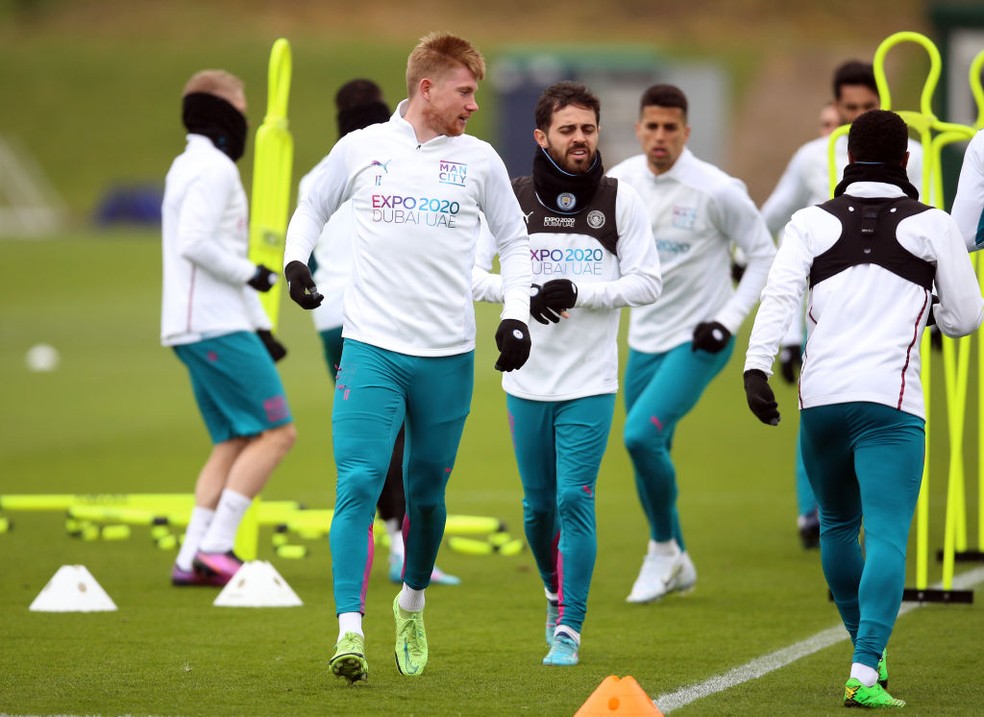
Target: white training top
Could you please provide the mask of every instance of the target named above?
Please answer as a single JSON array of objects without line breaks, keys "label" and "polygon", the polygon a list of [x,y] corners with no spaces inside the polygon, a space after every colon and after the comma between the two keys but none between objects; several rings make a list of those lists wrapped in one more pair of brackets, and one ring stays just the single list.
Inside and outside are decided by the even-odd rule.
[{"label": "white training top", "polygon": [[984,247],[984,130],[977,132],[967,147],[963,160],[951,213],[960,230],[968,251],[975,251]]},{"label": "white training top", "polygon": [[[648,212],[659,255],[663,281],[662,295],[654,304],[631,309],[629,341],[631,349],[648,353],[663,353],[692,340],[694,328],[701,322],[718,321],[734,335],[754,305],[765,282],[776,249],[765,224],[742,182],[694,156],[686,147],[671,169],[658,176],[648,168],[645,155],[636,155],[615,166],[607,173],[630,185],[639,193]],[[742,249],[747,259],[747,268],[737,287],[733,286],[730,271],[730,247],[732,242]]]},{"label": "white training top", "polygon": [[[925,418],[920,369],[919,340],[928,321],[929,291],[875,264],[857,264],[816,284],[808,296],[808,338],[799,384],[799,407],[804,408],[847,402],[875,402]],[[841,223],[834,215],[816,206],[797,211],[786,227],[750,336],[744,370],[757,369],[768,375],[785,329],[799,309],[814,259],[832,247],[841,235]],[[900,221],[896,234],[899,244],[914,255],[936,266],[935,292],[940,302],[933,311],[942,333],[954,337],[974,332],[984,318],[984,302],[959,230],[949,215],[939,209],[930,209]],[[846,190],[853,197],[902,197],[902,190],[894,185],[874,182],[854,182]]]},{"label": "white training top", "polygon": [[[543,325],[534,320],[530,322],[532,348],[529,359],[521,370],[502,373],[502,386],[508,394],[529,400],[558,401],[617,392],[618,386],[618,329],[621,307],[651,303],[659,297],[662,285],[659,260],[645,208],[636,192],[624,182],[617,185],[614,217],[604,217],[602,211],[600,222],[615,221],[617,228],[616,256],[593,237],[578,233],[548,233],[529,226],[533,280],[542,285],[552,279],[566,278],[574,282],[578,290],[575,308],[568,310],[570,317],[555,324]],[[474,275],[475,300],[497,302],[502,301],[502,284],[500,275],[489,273],[496,250],[494,240],[488,231],[482,231]],[[555,221],[560,217],[548,209],[543,221]],[[589,214],[593,204],[581,211]]]},{"label": "white training top", "polygon": [[402,101],[389,121],[357,130],[340,139],[316,169],[310,189],[301,200],[288,226],[284,262],[307,262],[327,220],[351,197],[354,226],[352,282],[345,295],[343,336],[389,350],[416,356],[448,356],[474,350],[475,322],[470,280],[479,230],[479,211],[484,212],[496,237],[505,284],[503,317],[529,322],[529,289],[531,282],[528,235],[503,162],[489,144],[468,135],[440,136],[420,144],[411,125],[403,117],[408,101]]},{"label": "white training top", "polygon": [[167,173],[162,211],[163,296],[162,300],[161,341],[166,346],[190,343],[226,333],[271,328],[256,291],[245,283],[255,274],[255,266],[248,258],[248,235],[247,200],[236,165],[205,136],[191,134],[184,152],[175,159]]},{"label": "white training top", "polygon": [[[351,205],[351,201],[347,201],[330,218],[321,233],[313,250],[313,254],[317,264],[313,277],[319,292],[324,296],[322,304],[311,311],[313,321],[317,332],[340,328],[343,324],[343,305],[345,290],[349,284],[352,270],[352,236],[355,230]],[[300,179],[298,195],[299,199],[305,196],[317,172],[313,170]]]},{"label": "white training top", "polygon": [[[771,234],[778,236],[795,211],[824,202],[832,197],[829,166],[829,137],[819,137],[804,144],[794,154],[773,191],[762,207],[762,213]],[[906,168],[909,180],[922,195],[922,164],[923,152],[920,144],[910,139],[908,149],[910,155]],[[835,146],[835,160],[838,183],[848,162],[847,152],[848,136],[844,135],[837,138]]]}]

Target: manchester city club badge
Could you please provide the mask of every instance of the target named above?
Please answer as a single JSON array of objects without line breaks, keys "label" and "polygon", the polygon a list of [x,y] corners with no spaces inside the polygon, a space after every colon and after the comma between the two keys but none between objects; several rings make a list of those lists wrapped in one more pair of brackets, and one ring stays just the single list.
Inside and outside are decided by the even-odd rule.
[{"label": "manchester city club badge", "polygon": [[572,193],[564,192],[557,196],[557,205],[560,210],[565,211],[570,211],[576,206],[576,198]]}]

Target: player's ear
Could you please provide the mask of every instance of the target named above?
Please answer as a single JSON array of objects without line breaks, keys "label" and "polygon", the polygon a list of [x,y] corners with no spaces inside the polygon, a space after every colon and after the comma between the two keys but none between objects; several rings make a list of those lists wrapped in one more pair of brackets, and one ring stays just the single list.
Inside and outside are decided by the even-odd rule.
[{"label": "player's ear", "polygon": [[533,135],[534,139],[538,145],[542,148],[546,148],[548,145],[547,137],[545,133],[538,128],[533,129]]}]

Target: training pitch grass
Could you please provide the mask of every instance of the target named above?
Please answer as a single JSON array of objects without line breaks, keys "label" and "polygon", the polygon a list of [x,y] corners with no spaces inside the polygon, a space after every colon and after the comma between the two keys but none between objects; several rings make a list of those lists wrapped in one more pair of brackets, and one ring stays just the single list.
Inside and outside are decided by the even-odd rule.
[{"label": "training pitch grass", "polygon": [[[578,668],[542,668],[544,601],[531,555],[470,556],[443,549],[438,563],[464,583],[428,590],[426,616],[431,656],[425,675],[413,681],[396,674],[390,604],[398,588],[387,581],[382,549],[370,583],[366,627],[370,680],[349,689],[326,670],[336,632],[331,600],[327,541],[306,541],[308,558],[278,559],[268,529],[261,531],[259,559],[270,560],[305,604],[294,608],[240,609],[211,607],[217,591],[171,588],[167,582],[174,551],[157,549],[146,526],[135,526],[128,541],[83,541],[66,536],[62,514],[9,512],[14,528],[0,535],[0,714],[296,715],[572,715],[605,677],[632,675],[651,696],[671,694],[838,625],[815,554],[801,551],[795,529],[791,470],[796,419],[793,389],[776,384],[783,421],[778,429],[765,428],[746,412],[740,377],[743,333],[731,363],[678,431],[675,448],[685,533],[700,576],[696,592],[644,607],[623,603],[645,550],[645,527],[620,437],[623,408],[620,400],[597,491],[600,547]],[[0,493],[162,493],[190,491],[208,446],[181,364],[157,342],[160,292],[157,234],[122,234],[0,244],[0,261],[18,269],[0,288],[0,374],[4,380],[0,424]],[[980,606],[932,605],[903,616],[892,639],[892,693],[908,701],[910,715],[970,715],[981,702],[979,637],[984,631]],[[450,512],[497,516],[516,537],[522,534],[520,493],[494,361],[495,309],[480,306],[475,397],[447,498]],[[332,390],[309,316],[285,302],[281,334],[291,353],[281,365],[300,440],[263,495],[270,500],[297,500],[312,508],[330,508],[333,498],[329,411]],[[762,677],[672,711],[681,715],[837,714],[851,653],[846,639]],[[120,609],[101,614],[37,614],[27,608],[56,570],[63,564],[85,564]],[[56,372],[32,373],[23,365],[26,350],[42,342],[58,347],[62,360]],[[934,548],[941,544],[945,463],[934,480]]]}]

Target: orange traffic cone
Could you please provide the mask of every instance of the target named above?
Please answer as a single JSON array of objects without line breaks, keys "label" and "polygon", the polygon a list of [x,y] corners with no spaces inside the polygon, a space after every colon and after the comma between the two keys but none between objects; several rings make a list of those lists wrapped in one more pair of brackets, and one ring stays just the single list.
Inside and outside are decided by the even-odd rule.
[{"label": "orange traffic cone", "polygon": [[605,678],[576,713],[574,717],[607,717],[616,715],[620,717],[663,717],[663,714],[635,679],[631,675],[621,679],[614,675]]}]

